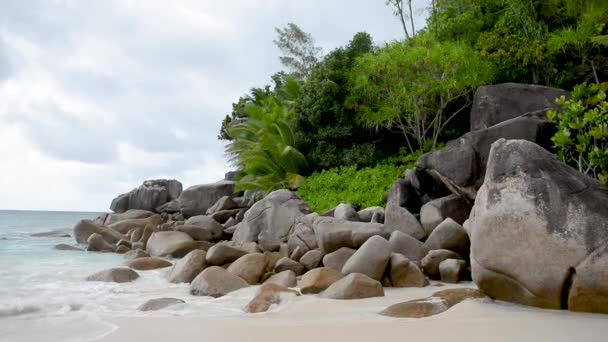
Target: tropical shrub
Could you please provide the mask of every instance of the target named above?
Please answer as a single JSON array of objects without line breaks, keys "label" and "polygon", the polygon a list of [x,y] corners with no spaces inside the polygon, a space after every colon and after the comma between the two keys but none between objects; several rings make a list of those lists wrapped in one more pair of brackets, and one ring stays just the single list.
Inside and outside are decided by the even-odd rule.
[{"label": "tropical shrub", "polygon": [[555,102],[560,106],[561,110],[547,112],[548,118],[556,124],[558,131],[552,139],[557,150],[557,156],[564,162],[576,167],[580,172],[588,174],[598,179],[604,184],[608,183],[608,101],[606,101],[606,93],[608,89],[608,83],[577,85],[568,100],[563,96]]},{"label": "tropical shrub", "polygon": [[266,193],[283,188],[296,188],[302,178],[300,170],[306,166],[306,159],[295,147],[295,141],[293,128],[294,102],[285,98],[297,98],[299,89],[296,79],[288,78],[282,90],[284,99],[282,100],[275,96],[269,96],[260,100],[259,104],[250,103],[244,108],[247,114],[245,118],[228,126],[227,133],[230,139],[226,147],[226,153],[230,157],[230,161],[242,171],[236,185],[238,191],[249,190],[261,190]]}]

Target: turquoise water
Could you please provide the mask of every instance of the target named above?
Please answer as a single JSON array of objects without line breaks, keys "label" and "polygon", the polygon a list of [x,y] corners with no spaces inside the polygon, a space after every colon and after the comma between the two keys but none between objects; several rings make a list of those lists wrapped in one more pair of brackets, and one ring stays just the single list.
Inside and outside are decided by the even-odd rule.
[{"label": "turquoise water", "polygon": [[[94,219],[99,213],[71,212],[0,211],[0,341],[79,341],[101,335],[115,329],[104,321],[106,317],[161,315],[191,315],[209,317],[243,315],[242,309],[251,298],[254,288],[220,298],[196,297],[189,295],[189,284],[170,284],[166,278],[170,268],[147,271],[138,271],[140,277],[132,282],[123,284],[85,281],[87,276],[101,270],[125,264],[124,256],[119,254],[81,251],[61,251],[54,248],[58,243],[77,246],[73,237],[64,238],[32,237],[31,234],[59,230],[72,235],[73,226],[81,219]],[[186,305],[176,306],[170,310],[146,313],[137,310],[138,306],[150,299],[163,297],[181,298],[187,301]]]}]

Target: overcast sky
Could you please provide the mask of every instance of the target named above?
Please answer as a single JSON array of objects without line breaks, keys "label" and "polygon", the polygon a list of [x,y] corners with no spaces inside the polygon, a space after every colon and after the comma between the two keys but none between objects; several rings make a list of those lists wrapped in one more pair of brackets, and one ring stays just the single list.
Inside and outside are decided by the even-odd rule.
[{"label": "overcast sky", "polygon": [[[402,38],[403,33],[399,22],[381,0],[185,0],[181,1],[129,0],[0,0],[0,209],[75,210],[107,211],[112,198],[137,186],[145,179],[176,178],[186,186],[220,180],[229,168],[224,157],[222,143],[216,139],[221,121],[231,109],[231,103],[250,88],[268,83],[270,75],[281,69],[278,59],[279,52],[271,42],[275,37],[274,28],[293,22],[312,34],[325,53],[344,44],[358,31],[367,31],[377,43]],[[419,26],[423,23],[423,10],[417,10]]]}]

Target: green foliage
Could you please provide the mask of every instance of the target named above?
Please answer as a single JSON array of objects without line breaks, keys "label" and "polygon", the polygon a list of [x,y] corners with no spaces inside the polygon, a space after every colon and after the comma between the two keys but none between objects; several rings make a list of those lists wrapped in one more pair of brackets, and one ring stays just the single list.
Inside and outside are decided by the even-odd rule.
[{"label": "green foliage", "polygon": [[395,129],[402,132],[411,151],[420,150],[429,139],[433,149],[437,146],[440,135],[446,124],[468,105],[468,101],[448,116],[445,112],[447,106],[457,100],[468,97],[472,90],[491,81],[493,70],[489,62],[483,61],[473,49],[462,43],[440,42],[429,35],[420,35],[405,42],[396,42],[387,46],[375,54],[367,54],[359,58],[349,78],[350,93],[346,103],[359,113],[359,120],[369,127]]},{"label": "green foliage", "polygon": [[226,147],[226,152],[230,157],[230,161],[241,169],[242,173],[237,182],[237,190],[262,190],[267,193],[282,188],[296,188],[301,180],[300,171],[306,164],[306,159],[295,147],[295,140],[293,128],[294,101],[299,95],[299,87],[295,79],[287,78],[281,88],[281,93],[285,99],[280,99],[276,96],[272,95],[262,99],[257,103],[250,103],[245,106],[246,118],[230,125],[227,130],[230,141]]},{"label": "green foliage", "polygon": [[279,57],[282,64],[290,70],[291,74],[298,79],[302,79],[306,78],[312,69],[317,64],[321,48],[315,46],[313,37],[308,33],[304,32],[300,27],[293,23],[288,23],[285,28],[275,28],[277,35],[277,39],[273,41],[277,47],[282,51],[284,55]]},{"label": "green foliage", "polygon": [[298,148],[305,154],[311,165],[311,170],[325,169],[342,166],[356,165],[360,167],[372,165],[394,151],[394,142],[390,140],[391,135],[386,132],[375,132],[359,125],[356,120],[356,113],[351,109],[344,106],[345,99],[348,94],[347,81],[348,74],[352,68],[357,57],[374,50],[372,39],[367,33],[357,33],[347,46],[335,49],[326,56],[313,70],[304,84],[302,90],[302,95],[298,100],[296,116]]},{"label": "green foliage", "polygon": [[402,176],[407,167],[391,164],[379,164],[374,167],[363,168],[359,170],[354,166],[338,168],[316,172],[304,180],[298,189],[298,193],[307,203],[312,210],[319,213],[326,211],[341,203],[347,203],[356,205],[362,208],[384,205],[384,197],[391,187],[395,180]]},{"label": "green foliage", "polygon": [[486,59],[494,63],[497,67],[496,82],[514,82],[542,84],[570,89],[576,84],[594,79],[598,81],[608,79],[608,60],[604,56],[608,55],[605,45],[597,43],[605,42],[600,33],[606,29],[608,2],[604,0],[443,0],[438,2],[428,22],[429,32],[442,41],[460,41],[474,48]]},{"label": "green foliage", "polygon": [[552,139],[557,149],[557,155],[564,162],[577,167],[579,171],[590,175],[598,179],[604,184],[608,183],[608,101],[606,101],[606,93],[608,89],[608,83],[583,85],[576,86],[569,100],[562,96],[556,103],[562,108],[558,111],[549,111],[546,116],[557,125],[558,131]]}]

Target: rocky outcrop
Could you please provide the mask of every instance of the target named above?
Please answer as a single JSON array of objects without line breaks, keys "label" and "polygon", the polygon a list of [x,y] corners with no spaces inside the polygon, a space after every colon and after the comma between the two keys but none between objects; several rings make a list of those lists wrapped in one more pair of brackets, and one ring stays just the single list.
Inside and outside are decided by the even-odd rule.
[{"label": "rocky outcrop", "polygon": [[420,191],[424,193],[433,192],[439,192],[436,197],[444,196],[450,193],[461,195],[470,201],[474,201],[477,191],[483,182],[491,144],[500,138],[513,139],[521,139],[531,141],[545,147],[554,146],[550,140],[554,132],[554,126],[546,118],[544,111],[525,114],[490,127],[468,133],[460,138],[448,143],[443,149],[423,155],[417,162],[417,176],[420,180],[421,186]]},{"label": "rocky outcrop", "polygon": [[182,191],[182,184],[176,180],[158,179],[160,180],[145,180],[143,184],[127,193],[120,195],[112,201],[110,209],[116,213],[123,213],[131,209],[140,209],[149,211],[153,211],[158,207],[179,197]]},{"label": "rocky outcrop", "polygon": [[237,243],[241,243],[253,241],[259,242],[263,250],[276,250],[280,244],[288,241],[288,239],[300,217],[311,212],[305,202],[294,192],[287,190],[278,190],[271,193],[263,199],[255,203],[245,214],[243,221],[238,224],[232,240]]},{"label": "rocky outcrop", "polygon": [[81,220],[75,225],[74,230],[74,237],[78,243],[87,243],[88,238],[93,234],[96,233],[102,236],[105,241],[109,243],[115,243],[122,239],[123,235],[118,232],[103,226],[97,224],[90,220]]},{"label": "rocky outcrop", "polygon": [[244,287],[248,286],[247,282],[241,278],[229,272],[223,268],[218,266],[213,266],[207,268],[198,275],[192,282],[190,288],[190,293],[193,295],[203,296],[220,297]]},{"label": "rocky outcrop", "polygon": [[382,279],[387,265],[391,255],[390,245],[387,240],[379,236],[373,236],[364,243],[346,262],[342,269],[342,273],[346,275],[353,273],[360,273],[378,281]]},{"label": "rocky outcrop", "polygon": [[[151,256],[162,257],[170,256],[177,257],[182,256],[188,253],[192,250],[197,248],[194,241],[188,234],[177,231],[163,231],[159,232],[154,232],[149,239],[146,246],[146,250]],[[188,252],[184,250],[189,249]]]},{"label": "rocky outcrop", "polygon": [[207,267],[206,252],[202,250],[193,250],[183,258],[177,261],[169,274],[168,279],[170,283],[189,283],[200,273]]},{"label": "rocky outcrop", "polygon": [[143,257],[141,258],[134,259],[125,263],[126,266],[136,270],[151,270],[169,267],[173,265],[171,262],[162,259],[151,257]]},{"label": "rocky outcrop", "polygon": [[347,300],[350,299],[360,299],[374,297],[380,297],[384,296],[383,286],[380,282],[362,274],[352,273],[337,281],[327,288],[321,295],[323,298]]},{"label": "rocky outcrop", "polygon": [[548,109],[556,109],[555,100],[561,96],[569,96],[568,92],[564,90],[536,85],[509,83],[494,85],[480,87],[475,94],[470,116],[471,127],[471,131],[474,131],[487,128],[508,120],[515,118],[525,113]]},{"label": "rocky outcrop", "polygon": [[475,299],[484,297],[483,293],[476,289],[462,288],[458,289],[450,289],[437,292],[431,296],[423,299],[418,299],[402,303],[391,305],[380,313],[381,315],[399,318],[422,318],[436,315],[445,311],[457,304],[468,299]]},{"label": "rocky outcrop", "polygon": [[112,282],[121,283],[130,282],[138,278],[139,276],[136,272],[129,268],[123,267],[125,268],[113,268],[101,271],[91,275],[86,278],[87,281],[91,281]]},{"label": "rocky outcrop", "polygon": [[558,161],[551,153],[530,142],[518,140],[499,140],[493,144],[484,183],[479,192],[468,223],[471,233],[471,264],[473,281],[491,297],[516,303],[554,309],[567,308],[571,310],[608,313],[608,236],[608,189],[595,180]]},{"label": "rocky outcrop", "polygon": [[184,190],[179,197],[178,200],[180,207],[181,213],[186,217],[201,215],[205,214],[209,208],[213,206],[218,200],[225,196],[235,197],[234,191],[235,183],[234,181],[220,181],[215,183],[200,185],[195,185]]},{"label": "rocky outcrop", "polygon": [[168,307],[186,303],[183,300],[174,298],[159,298],[155,299],[151,299],[139,306],[137,310],[142,311],[157,311]]}]

